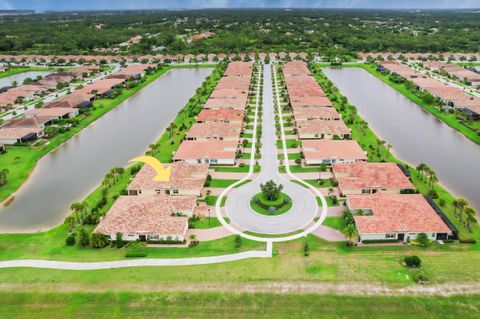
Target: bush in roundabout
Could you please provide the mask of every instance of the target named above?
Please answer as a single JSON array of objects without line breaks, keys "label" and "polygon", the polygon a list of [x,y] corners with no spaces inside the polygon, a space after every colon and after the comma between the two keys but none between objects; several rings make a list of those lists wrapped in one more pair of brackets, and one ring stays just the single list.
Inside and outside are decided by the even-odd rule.
[{"label": "bush in roundabout", "polygon": [[260,187],[262,191],[254,196],[251,201],[250,204],[251,207],[255,212],[266,215],[279,215],[285,213],[290,209],[292,205],[292,201],[290,197],[286,194],[281,192],[283,185],[278,185],[271,180],[262,185],[261,183]]}]

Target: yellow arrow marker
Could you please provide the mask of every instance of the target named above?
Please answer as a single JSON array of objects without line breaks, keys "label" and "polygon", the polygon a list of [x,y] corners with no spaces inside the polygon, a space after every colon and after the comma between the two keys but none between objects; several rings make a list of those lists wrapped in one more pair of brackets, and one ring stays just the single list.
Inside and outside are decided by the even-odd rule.
[{"label": "yellow arrow marker", "polygon": [[168,166],[166,169],[159,160],[151,156],[140,156],[128,161],[131,162],[142,162],[148,165],[154,169],[157,175],[152,179],[154,181],[165,182],[169,181],[170,177],[171,170],[171,166]]}]

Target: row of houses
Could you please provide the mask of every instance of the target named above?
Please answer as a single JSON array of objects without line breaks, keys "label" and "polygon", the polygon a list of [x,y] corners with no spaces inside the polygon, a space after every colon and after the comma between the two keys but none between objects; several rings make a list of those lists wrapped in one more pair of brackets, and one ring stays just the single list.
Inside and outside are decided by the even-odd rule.
[{"label": "row of houses", "polygon": [[223,77],[222,77],[206,102],[203,108],[197,117],[197,121],[186,134],[186,138],[179,147],[173,158],[174,161],[182,161],[188,163],[202,163],[218,165],[235,165],[236,154],[243,128],[243,120],[247,106],[249,97],[249,91],[253,70],[253,62],[231,62],[228,65]]},{"label": "row of houses", "polygon": [[89,76],[100,69],[96,66],[82,66],[73,69],[50,74],[39,80],[35,80],[31,83],[17,86],[18,87],[8,87],[2,88],[2,93],[0,93],[0,108],[10,106],[26,101],[32,100],[40,96],[53,92],[57,87],[58,83],[68,84],[74,80],[81,79],[85,76]]},{"label": "row of houses", "polygon": [[465,81],[469,83],[474,86],[480,85],[480,74],[456,64],[450,63],[446,63],[442,61],[426,61],[421,64],[433,71],[443,71],[452,76],[462,81]]},{"label": "row of houses", "polygon": [[[133,179],[127,188],[127,195],[119,197],[106,215],[100,222],[94,231],[108,236],[111,240],[115,240],[117,233],[121,233],[123,240],[158,241],[180,242],[184,241],[188,227],[188,218],[193,215],[196,205],[196,199],[201,196],[203,187],[208,174],[209,164],[224,164],[233,165],[235,161],[235,155],[240,139],[244,116],[248,101],[248,95],[253,69],[252,63],[238,62],[232,62],[228,66],[223,76],[212,93],[179,147],[174,156],[174,163],[168,165],[171,169],[170,179],[166,183],[153,180],[156,175],[155,170],[149,166],[143,166]],[[211,100],[216,100],[212,107]]]},{"label": "row of houses", "polygon": [[[159,63],[182,62],[189,63],[195,61],[213,62],[218,60],[221,61],[227,58],[231,60],[239,59],[243,60],[247,57],[252,60],[258,59],[263,60],[267,58],[274,60],[300,59],[304,60],[308,59],[309,54],[305,52],[274,52],[266,53],[262,52],[258,53],[254,52],[248,53],[228,53],[184,54],[157,54],[135,55],[4,55],[0,55],[0,62],[11,63],[59,63],[59,61],[63,63],[98,63],[102,62],[113,63],[122,61],[131,63],[135,63],[139,61],[147,61],[147,63]],[[318,53],[311,53],[310,56],[318,56]]]},{"label": "row of houses", "polygon": [[465,112],[474,118],[480,117],[480,98],[475,96],[471,96],[459,88],[448,85],[437,79],[433,78],[426,74],[414,71],[408,66],[396,61],[382,61],[378,63],[380,71],[387,70],[392,74],[402,77],[407,80],[413,82],[418,88],[431,94],[447,105]]},{"label": "row of houses", "polygon": [[386,59],[400,59],[402,58],[410,60],[431,59],[431,58],[438,59],[446,58],[450,60],[454,60],[458,61],[463,60],[472,60],[470,59],[480,60],[480,53],[476,52],[468,53],[456,53],[452,52],[438,53],[415,53],[409,52],[405,53],[391,52],[360,52],[356,54],[360,59],[365,60],[369,58]]},{"label": "row of houses", "polygon": [[[333,108],[331,104],[319,99],[317,104],[300,105],[292,106],[293,112],[298,129],[306,164],[331,164],[334,176],[337,181],[340,195],[346,199],[347,208],[353,212],[355,224],[361,241],[376,240],[392,240],[405,241],[416,238],[419,233],[426,233],[430,239],[446,239],[452,232],[428,201],[421,194],[404,194],[414,192],[414,187],[408,178],[396,163],[368,163],[366,154],[361,148],[357,141],[332,139],[332,134],[319,134],[312,137],[304,138],[300,137],[300,126],[306,121],[309,127],[318,131],[324,131],[330,128],[327,123],[344,123],[340,116],[335,116],[333,111],[329,111],[327,118],[315,119],[319,113],[325,116],[326,112],[319,112],[314,110],[321,108]],[[327,97],[311,75],[306,63],[300,62],[291,62],[284,65],[283,70],[289,101],[300,100],[302,96],[321,97]],[[313,111],[303,111],[299,113],[295,108],[309,108]],[[295,114],[300,114],[307,119],[297,119]],[[305,117],[304,113],[311,114]]]},{"label": "row of houses", "polygon": [[285,85],[287,92],[287,101],[291,107],[298,137],[302,142],[303,152],[306,165],[324,164],[328,164],[340,162],[355,162],[361,160],[366,160],[366,155],[361,149],[356,141],[348,140],[350,137],[350,130],[345,124],[340,115],[310,72],[306,63],[302,61],[284,63],[283,68],[283,72]]},{"label": "row of houses", "polygon": [[122,239],[126,241],[167,241],[183,242],[188,228],[188,220],[194,213],[197,197],[199,197],[208,174],[208,164],[200,164],[174,163],[167,166],[171,167],[170,181],[153,181],[156,174],[155,170],[147,165],[143,166],[133,179],[127,188],[127,195],[123,195],[118,198],[105,216],[95,228],[94,232],[104,234],[111,240],[115,240],[118,233],[122,234]]},{"label": "row of houses", "polygon": [[[144,75],[147,69],[155,67],[154,65],[130,65],[111,75],[106,78],[97,80],[90,84],[69,94],[65,95],[54,101],[47,103],[39,108],[29,110],[24,112],[23,116],[11,119],[2,124],[0,131],[0,143],[8,145],[19,143],[29,142],[44,136],[44,130],[46,126],[52,124],[54,120],[74,117],[79,114],[79,110],[89,108],[91,108],[93,99],[105,96],[115,91],[117,87],[129,79],[141,77]],[[73,72],[80,75],[87,73],[92,69],[82,67]]]}]

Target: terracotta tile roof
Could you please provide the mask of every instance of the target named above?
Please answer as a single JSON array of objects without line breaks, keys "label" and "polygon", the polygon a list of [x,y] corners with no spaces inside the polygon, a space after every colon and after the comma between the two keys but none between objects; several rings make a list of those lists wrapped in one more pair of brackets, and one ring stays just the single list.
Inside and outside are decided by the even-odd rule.
[{"label": "terracotta tile roof", "polygon": [[332,107],[333,105],[330,100],[326,97],[322,96],[290,96],[290,102],[291,106],[295,108],[298,107],[310,107],[308,106],[317,107],[328,107],[333,109]]},{"label": "terracotta tile roof", "polygon": [[169,182],[163,182],[151,180],[156,176],[155,170],[148,165],[144,165],[131,182],[127,188],[129,190],[149,189],[153,190],[166,189],[181,189],[198,190],[199,193],[203,187],[205,181],[208,174],[208,170],[209,166],[206,164],[189,164],[178,162],[164,166],[172,166]]},{"label": "terracotta tile roof", "polygon": [[102,79],[98,80],[93,83],[88,85],[81,89],[76,91],[76,93],[81,94],[91,94],[96,91],[96,94],[103,94],[105,93],[117,85],[122,83],[126,80],[122,79],[117,79],[113,78],[111,79]]},{"label": "terracotta tile roof", "polygon": [[309,106],[307,107],[293,107],[293,114],[296,120],[322,119],[340,119],[341,115],[337,112],[335,108],[331,107],[317,107]]},{"label": "terracotta tile roof", "polygon": [[214,89],[209,98],[211,99],[214,98],[214,99],[221,98],[236,98],[245,99],[248,95],[248,89],[246,90],[232,89]]},{"label": "terracotta tile roof", "polygon": [[308,162],[312,161],[336,159],[351,160],[367,160],[367,156],[358,143],[354,140],[333,140],[324,139],[320,140],[306,140],[302,141],[302,146],[306,161]]},{"label": "terracotta tile roof", "polygon": [[236,98],[211,99],[208,99],[204,106],[205,109],[236,109],[243,110],[246,108],[248,100],[246,96],[244,99]]},{"label": "terracotta tile roof", "polygon": [[2,140],[17,139],[15,140],[21,139],[30,134],[33,133],[37,134],[41,132],[42,130],[41,128],[29,127],[4,127],[0,128],[0,140]]},{"label": "terracotta tile roof", "polygon": [[80,76],[84,74],[85,73],[89,74],[87,73],[95,72],[100,70],[100,67],[95,65],[84,65],[70,70],[64,71],[72,75]]},{"label": "terracotta tile roof", "polygon": [[186,139],[193,138],[219,138],[230,139],[234,138],[238,140],[241,130],[242,123],[228,123],[217,122],[213,123],[194,123],[186,135]]},{"label": "terracotta tile roof", "polygon": [[326,134],[330,134],[345,135],[350,134],[350,130],[343,121],[334,121],[328,120],[315,119],[311,120],[297,120],[297,128],[300,135],[318,134],[322,133]]},{"label": "terracotta tile roof", "polygon": [[187,229],[188,217],[175,217],[170,215],[178,212],[193,211],[196,201],[194,196],[165,196],[120,196],[115,202],[107,214],[99,223],[94,232],[106,234],[114,234],[118,232],[125,234],[148,234],[152,233],[160,235],[183,235]]},{"label": "terracotta tile roof", "polygon": [[69,114],[73,113],[74,114],[78,114],[78,109],[72,108],[62,108],[58,107],[56,108],[42,108],[29,110],[24,113],[26,117],[46,117],[53,118],[62,117]]},{"label": "terracotta tile roof", "polygon": [[223,159],[228,160],[235,159],[235,154],[237,149],[238,143],[237,141],[221,141],[217,140],[201,141],[190,141],[184,140],[178,149],[173,158],[175,160],[217,159]]},{"label": "terracotta tile roof", "polygon": [[379,188],[386,189],[413,189],[414,187],[409,180],[395,163],[376,163],[359,162],[351,164],[333,164],[333,171],[339,183],[339,186],[341,190],[350,189]]},{"label": "terracotta tile roof", "polygon": [[349,209],[353,210],[358,209],[370,209],[374,215],[364,216],[354,216],[355,223],[359,233],[364,234],[403,233],[413,232],[418,233],[422,232],[451,233],[450,229],[445,224],[421,194],[394,194],[379,193],[371,195],[353,195],[347,196],[347,201]]},{"label": "terracotta tile roof", "polygon": [[35,116],[37,117],[27,118],[23,117],[12,119],[9,120],[4,123],[3,123],[2,127],[26,127],[31,128],[36,127],[34,128],[42,127],[47,123],[51,121],[51,117],[45,117]]},{"label": "terracotta tile roof", "polygon": [[127,66],[116,72],[106,77],[108,79],[128,79],[134,77],[140,76],[144,73],[146,69],[151,68],[156,68],[156,64],[133,64]]},{"label": "terracotta tile roof", "polygon": [[244,112],[237,109],[202,109],[198,116],[196,117],[197,122],[211,122],[222,121],[239,122],[243,122]]},{"label": "terracotta tile roof", "polygon": [[80,103],[91,101],[91,99],[95,96],[92,94],[82,94],[75,92],[74,93],[65,95],[61,97],[57,100],[52,102],[50,102],[44,105],[43,108],[47,108],[68,107],[77,107]]}]

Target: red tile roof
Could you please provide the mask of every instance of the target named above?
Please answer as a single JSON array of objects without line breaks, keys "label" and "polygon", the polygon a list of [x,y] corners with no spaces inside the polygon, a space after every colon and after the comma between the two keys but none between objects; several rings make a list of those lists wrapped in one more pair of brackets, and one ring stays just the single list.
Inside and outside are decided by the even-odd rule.
[{"label": "red tile roof", "polygon": [[196,118],[197,122],[214,122],[218,121],[220,122],[224,121],[235,122],[243,122],[244,112],[237,109],[203,109]]},{"label": "red tile roof", "polygon": [[351,140],[333,140],[323,139],[321,140],[306,140],[302,141],[303,152],[307,163],[313,161],[337,159],[346,160],[367,160],[367,157],[365,153],[361,148],[357,141]]},{"label": "red tile roof", "polygon": [[127,188],[129,190],[149,189],[153,190],[168,189],[182,189],[195,190],[200,192],[203,187],[205,181],[208,174],[208,170],[209,166],[206,164],[189,164],[177,162],[165,166],[171,166],[170,180],[166,182],[156,181],[152,179],[156,176],[155,170],[148,165],[144,165],[131,182]]},{"label": "red tile roof", "polygon": [[197,138],[210,138],[239,139],[242,123],[229,123],[215,122],[213,123],[194,123],[186,135],[186,139]]},{"label": "red tile roof", "polygon": [[238,141],[221,141],[217,140],[201,141],[190,141],[184,140],[178,149],[173,158],[175,160],[185,160],[208,159],[215,159],[234,160],[238,144]]},{"label": "red tile roof", "polygon": [[347,201],[349,209],[353,210],[360,209],[368,209],[372,211],[374,215],[364,216],[354,216],[356,226],[360,234],[372,234],[420,232],[428,233],[432,232],[439,233],[451,233],[450,230],[424,198],[419,194],[394,194],[379,193],[371,195],[351,195],[347,196]]},{"label": "red tile roof", "polygon": [[152,233],[160,235],[183,235],[187,227],[188,217],[176,217],[171,215],[180,212],[193,212],[195,205],[197,199],[193,196],[165,196],[120,196],[115,202],[107,214],[99,223],[94,232],[110,235],[119,232],[123,234],[150,234]]},{"label": "red tile roof", "polygon": [[333,171],[338,181],[341,190],[352,189],[380,188],[383,189],[413,189],[414,187],[409,180],[395,163],[376,163],[358,162],[351,164],[333,164]]}]

